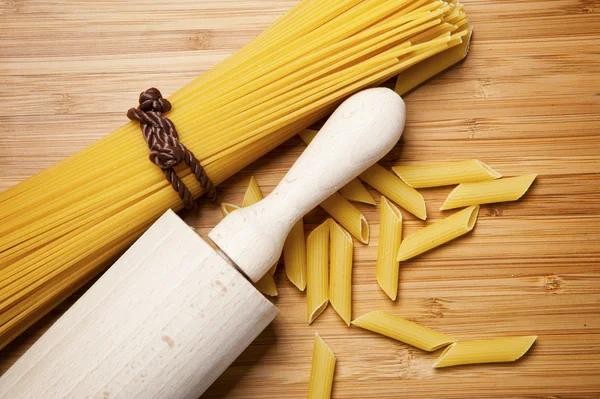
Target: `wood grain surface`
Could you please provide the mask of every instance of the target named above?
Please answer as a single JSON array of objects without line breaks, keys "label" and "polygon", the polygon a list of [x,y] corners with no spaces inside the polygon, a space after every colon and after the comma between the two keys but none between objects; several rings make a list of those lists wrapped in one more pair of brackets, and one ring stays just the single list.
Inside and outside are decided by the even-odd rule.
[{"label": "wood grain surface", "polygon": [[[286,278],[281,266],[276,275],[281,294],[274,301],[282,314],[204,395],[208,398],[300,398],[306,396],[314,332],[319,332],[338,357],[333,396],[339,398],[600,398],[600,123],[600,4],[599,0],[513,1],[463,0],[476,31],[468,59],[407,96],[408,122],[404,138],[385,164],[478,158],[507,176],[529,173],[541,175],[522,202],[484,206],[474,233],[402,265],[398,301],[392,304],[375,281],[375,260],[379,238],[378,207],[358,205],[372,225],[370,246],[355,243],[353,287],[353,317],[381,308],[464,339],[516,335],[539,335],[538,341],[525,357],[514,364],[469,366],[439,370],[430,368],[439,353],[429,354],[362,330],[347,327],[330,306],[311,327],[305,323],[305,298]],[[126,121],[125,111],[136,103],[138,93],[152,85],[169,94],[237,50],[297,2],[290,0],[162,0],[130,1],[112,0],[0,0],[0,83],[2,103],[0,118],[0,189],[7,188],[114,130]],[[249,176],[255,175],[265,194],[271,191],[305,146],[296,137],[220,186],[224,201],[240,204]],[[72,298],[0,352],[0,372],[5,371],[76,298]],[[422,223],[404,211],[405,235],[444,216],[438,209],[450,188],[423,190],[430,218]],[[199,213],[185,217],[204,236],[221,218],[217,205],[205,204]],[[305,218],[307,232],[326,218],[323,211],[315,210]]]}]

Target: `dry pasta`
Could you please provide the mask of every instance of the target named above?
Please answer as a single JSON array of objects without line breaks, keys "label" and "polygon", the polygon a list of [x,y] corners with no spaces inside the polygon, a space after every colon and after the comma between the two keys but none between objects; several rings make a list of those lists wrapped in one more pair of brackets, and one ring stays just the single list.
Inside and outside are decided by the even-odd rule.
[{"label": "dry pasta", "polygon": [[336,361],[336,357],[328,346],[318,333],[316,333],[313,349],[313,353],[308,394],[307,399],[327,399],[331,397]]},{"label": "dry pasta", "polygon": [[349,233],[342,228],[337,223],[333,222],[330,225],[330,266],[329,289],[329,300],[332,306],[349,327],[351,320],[352,278],[353,246],[352,238]]},{"label": "dry pasta", "polygon": [[325,309],[329,302],[328,292],[329,286],[329,228],[331,221],[328,219],[309,234],[306,245],[307,251],[307,284],[306,288],[307,298],[307,315],[308,323],[311,324]]},{"label": "dry pasta", "polygon": [[379,285],[386,294],[394,301],[396,300],[398,291],[399,263],[397,257],[401,242],[402,230],[402,214],[393,204],[384,197],[381,198],[381,205],[380,234],[376,267],[376,277]]},{"label": "dry pasta", "polygon": [[[174,108],[167,115],[176,125],[181,140],[197,157],[214,183],[218,184],[264,154],[328,114],[348,96],[364,88],[378,84],[462,42],[464,35],[460,28],[467,22],[464,12],[456,1],[402,0],[392,2],[363,0],[304,0],[241,50],[169,97]],[[141,136],[139,126],[131,122],[97,143],[0,194],[0,348],[104,269],[168,209],[181,210],[181,201],[157,167],[148,161],[148,149]],[[182,167],[176,170],[196,198],[201,194],[201,188],[190,171]]]},{"label": "dry pasta", "polygon": [[494,170],[484,163],[477,160],[467,160],[433,164],[409,166],[397,166],[392,168],[395,173],[406,183],[412,187],[417,188],[437,187],[465,183],[478,182],[497,179],[502,177],[499,173]]},{"label": "dry pasta", "polygon": [[517,177],[499,179],[498,180],[474,183],[465,183],[458,186],[449,194],[446,200],[440,209],[445,210],[453,209],[472,205],[485,204],[501,202],[515,201],[521,198],[528,190],[536,178],[536,174],[530,174]]},{"label": "dry pasta", "polygon": [[225,217],[235,210],[241,208],[238,206],[233,204],[227,203],[221,203],[220,206],[223,217]]},{"label": "dry pasta", "polygon": [[339,193],[335,193],[319,205],[327,212],[349,232],[362,243],[368,244],[369,240],[369,226],[366,219],[362,213]]},{"label": "dry pasta", "polygon": [[427,351],[431,352],[456,341],[455,339],[447,335],[394,315],[381,311],[375,311],[364,315],[353,321],[352,324],[356,326],[388,337],[415,347]]},{"label": "dry pasta", "polygon": [[468,233],[474,228],[477,220],[479,210],[479,206],[472,206],[442,220],[436,222],[406,237],[401,244],[398,254],[398,261],[405,261]]},{"label": "dry pasta", "polygon": [[376,205],[376,202],[368,191],[360,181],[359,179],[355,178],[346,185],[339,190],[340,194],[350,201],[368,204],[371,205]]},{"label": "dry pasta", "polygon": [[[277,263],[270,269],[269,273],[265,274],[255,285],[258,290],[265,295],[273,297],[278,296],[278,292],[275,281],[273,277],[277,267]],[[242,207],[246,207],[254,204],[263,199],[263,195],[254,176],[252,176],[244,196]]]},{"label": "dry pasta", "polygon": [[359,178],[368,184],[383,195],[406,210],[420,219],[425,220],[427,217],[425,202],[421,194],[413,188],[409,186],[391,172],[390,172],[379,164],[375,164],[360,175]]},{"label": "dry pasta", "polygon": [[515,361],[521,358],[531,347],[536,340],[538,336],[519,336],[515,337],[469,341],[459,341],[446,348],[434,365],[433,368],[438,368],[471,364],[509,362]]},{"label": "dry pasta", "polygon": [[300,219],[294,226],[290,232],[284,244],[283,255],[286,274],[288,278],[299,290],[304,291],[306,287],[306,250],[303,219]]}]

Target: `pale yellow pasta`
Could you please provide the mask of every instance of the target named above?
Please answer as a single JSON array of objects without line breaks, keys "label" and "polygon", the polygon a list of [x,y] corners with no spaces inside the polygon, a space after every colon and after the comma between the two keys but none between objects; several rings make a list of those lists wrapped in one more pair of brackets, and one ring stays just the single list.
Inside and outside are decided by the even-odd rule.
[{"label": "pale yellow pasta", "polygon": [[319,205],[327,212],[349,232],[353,236],[363,243],[368,245],[369,239],[369,226],[366,219],[362,213],[339,193],[335,193]]},{"label": "pale yellow pasta", "polygon": [[330,225],[330,267],[329,290],[329,300],[332,306],[349,327],[351,320],[352,277],[353,247],[352,239],[349,233],[333,221]]},{"label": "pale yellow pasta", "polygon": [[[372,205],[376,205],[376,202],[368,191],[360,181],[360,180],[356,178],[351,181],[345,186],[340,189],[339,191],[344,197],[350,201],[364,203]],[[298,134],[307,146],[314,138],[318,132],[318,131],[311,129],[306,129]]]},{"label": "pale yellow pasta", "polygon": [[398,94],[403,95],[412,90],[419,85],[452,66],[465,58],[469,51],[472,32],[472,27],[466,23],[463,27],[469,33],[463,38],[459,39],[459,44],[451,47],[448,43],[450,48],[421,62],[417,65],[408,69],[399,75],[396,83],[395,90]]},{"label": "pale yellow pasta", "polygon": [[225,217],[235,210],[241,208],[238,206],[233,204],[227,203],[221,203],[220,206],[223,217]]},{"label": "pale yellow pasta", "polygon": [[258,202],[263,199],[263,195],[254,176],[251,176],[250,181],[244,196],[242,204],[242,207],[246,207],[254,204]]},{"label": "pale yellow pasta", "polygon": [[386,198],[382,196],[381,205],[380,234],[376,267],[376,276],[378,283],[384,292],[394,301],[396,300],[398,291],[399,263],[397,259],[397,255],[401,244],[402,228],[402,213]]},{"label": "pale yellow pasta", "polygon": [[332,351],[321,337],[316,332],[313,350],[312,365],[311,369],[309,387],[307,398],[310,399],[327,399],[331,397],[332,388],[336,362],[336,358]]},{"label": "pale yellow pasta", "polygon": [[307,251],[307,272],[306,276],[307,284],[306,288],[307,296],[307,315],[308,323],[311,324],[325,309],[329,302],[328,292],[329,284],[329,230],[330,220],[328,219],[309,234],[306,245]]},{"label": "pale yellow pasta", "polygon": [[465,183],[478,182],[497,179],[502,177],[499,173],[494,170],[484,163],[477,160],[466,160],[441,163],[410,166],[395,166],[392,169],[403,181],[412,187],[417,188],[437,187]]},{"label": "pale yellow pasta", "polygon": [[376,203],[372,196],[360,181],[359,179],[355,178],[346,185],[339,190],[340,194],[350,201],[363,203],[371,205],[376,205]]},{"label": "pale yellow pasta", "polygon": [[425,220],[427,217],[425,202],[421,194],[413,188],[409,186],[391,172],[390,172],[379,164],[375,164],[360,175],[360,179],[378,191],[389,199],[420,219]]},{"label": "pale yellow pasta", "polygon": [[[276,270],[278,263],[275,263],[268,273],[259,280],[254,286],[263,294],[274,297],[278,295],[278,291],[273,276]],[[244,196],[242,207],[246,207],[254,204],[263,199],[263,195],[254,176],[252,176]]]},{"label": "pale yellow pasta", "polygon": [[434,368],[438,368],[471,364],[512,362],[521,358],[531,347],[536,340],[538,336],[518,336],[495,339],[467,341],[459,341],[446,348],[433,366]]},{"label": "pale yellow pasta", "polygon": [[380,334],[415,347],[427,351],[431,352],[457,341],[452,337],[447,335],[402,318],[383,311],[375,311],[364,315],[353,321],[352,325]]},{"label": "pale yellow pasta", "polygon": [[536,174],[530,174],[517,177],[499,179],[498,180],[474,183],[465,183],[458,186],[451,192],[440,209],[445,210],[458,208],[473,205],[515,201],[519,199],[526,193],[537,176]]},{"label": "pale yellow pasta", "polygon": [[471,231],[474,227],[476,223],[479,210],[479,206],[472,206],[444,219],[436,222],[406,237],[401,244],[398,254],[398,261],[405,261],[459,237]]},{"label": "pale yellow pasta", "polygon": [[303,220],[301,218],[294,226],[290,232],[285,242],[283,252],[284,262],[286,274],[288,278],[296,287],[302,291],[304,291],[306,287],[306,249]]}]

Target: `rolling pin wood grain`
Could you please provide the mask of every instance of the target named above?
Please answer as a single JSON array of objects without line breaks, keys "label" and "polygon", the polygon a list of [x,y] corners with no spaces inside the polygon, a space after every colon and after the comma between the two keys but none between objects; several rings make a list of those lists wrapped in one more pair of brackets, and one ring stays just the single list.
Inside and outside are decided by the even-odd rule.
[{"label": "rolling pin wood grain", "polygon": [[[233,266],[220,252],[214,250],[172,212],[168,210],[92,287],[67,313],[0,378],[0,398],[108,398],[171,399],[199,397],[276,316],[277,310]],[[385,155],[400,139],[405,123],[405,105],[399,95],[387,88],[373,88],[353,95],[339,106],[316,139],[308,147],[273,193],[253,206],[231,212],[209,235],[246,275],[260,279],[280,256],[285,237],[297,220]]]}]

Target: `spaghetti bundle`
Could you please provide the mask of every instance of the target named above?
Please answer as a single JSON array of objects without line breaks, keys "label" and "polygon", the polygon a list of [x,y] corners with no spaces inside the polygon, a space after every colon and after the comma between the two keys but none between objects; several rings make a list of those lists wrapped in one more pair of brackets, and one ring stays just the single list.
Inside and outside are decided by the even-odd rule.
[{"label": "spaghetti bundle", "polygon": [[[470,31],[463,8],[456,0],[304,0],[244,48],[170,97],[174,109],[167,114],[177,128],[181,142],[195,154],[214,183],[218,184],[253,161],[329,113],[344,99],[360,89],[381,83],[424,60],[460,44]],[[103,269],[168,209],[180,210],[183,206],[180,199],[157,167],[148,161],[148,151],[137,124],[130,122],[105,138],[5,192],[0,195],[0,349]],[[178,174],[196,197],[202,194],[199,184],[188,170],[177,168]]]}]

